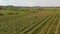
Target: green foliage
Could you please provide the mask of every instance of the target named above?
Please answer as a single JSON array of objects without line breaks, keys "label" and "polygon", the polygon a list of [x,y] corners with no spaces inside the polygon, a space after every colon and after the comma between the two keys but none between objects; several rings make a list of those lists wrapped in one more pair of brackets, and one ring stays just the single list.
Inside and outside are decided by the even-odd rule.
[{"label": "green foliage", "polygon": [[[14,6],[4,6],[2,7],[2,6],[0,7],[0,34],[2,33],[2,34],[10,34],[11,33],[11,34],[21,34],[22,32],[23,34],[29,33],[30,34],[30,33],[37,34],[37,33],[40,34],[40,32],[45,30],[42,30],[44,28],[45,25],[46,27],[49,26],[50,28],[51,24],[53,24],[53,22],[56,22],[55,24],[57,25],[57,22],[56,21],[58,21],[59,18],[60,18],[60,16],[56,17],[56,18],[58,18],[56,21],[54,21],[55,20],[55,18],[51,17],[54,16],[54,17],[58,15],[60,15],[60,8],[20,8],[20,7],[14,7]],[[51,29],[52,31],[51,32],[53,32],[53,30],[55,31],[56,26],[55,28],[53,28],[53,30]],[[50,23],[50,18],[52,23]],[[53,20],[51,18],[53,18]],[[46,25],[48,23],[48,25]],[[47,12],[47,11],[49,11]],[[51,15],[53,15],[51,16]],[[2,16],[1,16],[2,15]],[[50,17],[49,16],[50,16]],[[49,22],[49,23],[48,22]],[[49,24],[50,24],[50,25]],[[47,30],[48,31],[48,30]],[[32,31],[32,32],[31,32]],[[44,32],[43,32],[44,33]],[[47,33],[47,32],[46,33]]]}]

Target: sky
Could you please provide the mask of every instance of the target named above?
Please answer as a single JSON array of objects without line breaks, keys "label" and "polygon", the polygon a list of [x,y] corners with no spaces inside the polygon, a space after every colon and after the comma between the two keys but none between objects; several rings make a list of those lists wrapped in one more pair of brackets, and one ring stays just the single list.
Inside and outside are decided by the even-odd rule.
[{"label": "sky", "polygon": [[0,0],[0,5],[8,5],[21,6],[60,6],[60,0]]}]

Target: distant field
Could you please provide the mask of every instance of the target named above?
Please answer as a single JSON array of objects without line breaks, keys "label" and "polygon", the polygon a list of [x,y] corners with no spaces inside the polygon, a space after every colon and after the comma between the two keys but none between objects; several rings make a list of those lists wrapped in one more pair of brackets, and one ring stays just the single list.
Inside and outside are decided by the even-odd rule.
[{"label": "distant field", "polygon": [[60,8],[21,8],[18,10],[0,10],[0,34],[60,34]]}]

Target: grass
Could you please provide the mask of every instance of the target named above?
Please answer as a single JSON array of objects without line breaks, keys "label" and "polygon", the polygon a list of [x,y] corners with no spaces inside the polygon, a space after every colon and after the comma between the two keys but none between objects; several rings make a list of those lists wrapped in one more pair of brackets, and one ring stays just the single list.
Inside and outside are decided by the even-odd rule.
[{"label": "grass", "polygon": [[[40,34],[37,32],[41,32],[44,27],[47,23],[50,23],[50,25],[47,25],[50,27],[53,23],[50,22],[50,20],[52,17],[53,16],[57,16],[57,18],[55,22],[53,18],[52,22],[53,20],[55,23],[55,25],[57,25],[58,20],[60,17],[60,16],[57,15],[60,15],[60,8],[46,8],[42,9],[38,8],[39,9],[33,8],[22,8],[24,9],[20,8],[21,9],[17,11],[11,10],[0,10],[0,14],[4,14],[2,15],[0,15],[0,34],[20,34],[22,31],[22,34],[33,34],[31,33],[35,34]],[[55,33],[56,29],[55,29],[57,26],[53,26],[53,28],[51,30],[52,33]],[[44,33],[45,31],[43,33],[46,34],[48,31],[48,28],[46,32],[46,33]],[[41,23],[42,23],[43,23],[42,25]],[[41,25],[40,27],[40,23]],[[52,15],[52,16],[51,17],[51,15]],[[50,16],[50,17],[49,18],[49,16]],[[31,32],[31,31],[32,31],[33,32]]]}]

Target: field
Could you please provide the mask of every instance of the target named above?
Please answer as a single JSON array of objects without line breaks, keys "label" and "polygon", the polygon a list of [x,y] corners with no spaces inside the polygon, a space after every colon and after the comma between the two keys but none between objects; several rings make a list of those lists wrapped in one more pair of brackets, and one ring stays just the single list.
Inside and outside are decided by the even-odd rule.
[{"label": "field", "polygon": [[12,10],[0,10],[0,34],[60,34],[60,8],[42,8],[44,9],[40,8],[24,8],[22,9],[21,7],[21,9],[17,11],[15,10],[16,11]]}]

